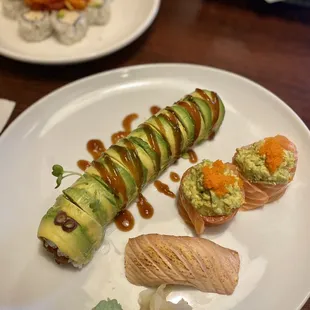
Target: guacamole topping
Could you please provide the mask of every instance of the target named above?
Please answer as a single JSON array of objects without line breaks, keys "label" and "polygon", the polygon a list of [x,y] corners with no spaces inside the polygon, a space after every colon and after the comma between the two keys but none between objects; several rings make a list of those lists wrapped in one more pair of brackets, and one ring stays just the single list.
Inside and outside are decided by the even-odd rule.
[{"label": "guacamole topping", "polygon": [[242,184],[241,180],[229,166],[218,160],[214,162],[205,159],[204,161],[190,169],[190,171],[184,179],[182,186],[185,196],[201,215],[206,216],[221,216],[230,214],[244,203],[244,198]]},{"label": "guacamole topping", "polygon": [[294,153],[288,150],[284,149],[275,137],[271,137],[257,142],[245,148],[239,148],[236,152],[235,161],[244,176],[250,181],[254,183],[257,182],[263,182],[273,184],[285,184],[291,181],[293,174],[293,170],[296,165],[296,159]]}]

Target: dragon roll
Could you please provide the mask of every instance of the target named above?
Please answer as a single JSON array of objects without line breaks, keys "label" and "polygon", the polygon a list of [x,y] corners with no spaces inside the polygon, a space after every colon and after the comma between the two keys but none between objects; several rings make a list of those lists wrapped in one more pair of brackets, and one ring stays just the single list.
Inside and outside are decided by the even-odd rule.
[{"label": "dragon roll", "polygon": [[113,221],[117,214],[135,200],[146,185],[153,181],[191,147],[205,140],[211,139],[218,131],[223,121],[225,113],[225,107],[220,97],[214,92],[206,90],[196,89],[195,91],[169,106],[161,110],[139,126],[128,135],[109,147],[98,159],[94,160],[81,177],[71,186],[65,189],[57,199],[55,204],[42,219],[37,234],[42,241],[46,249],[53,253],[57,263],[71,263],[75,266],[80,267],[88,263],[91,259],[103,240],[106,226]]}]

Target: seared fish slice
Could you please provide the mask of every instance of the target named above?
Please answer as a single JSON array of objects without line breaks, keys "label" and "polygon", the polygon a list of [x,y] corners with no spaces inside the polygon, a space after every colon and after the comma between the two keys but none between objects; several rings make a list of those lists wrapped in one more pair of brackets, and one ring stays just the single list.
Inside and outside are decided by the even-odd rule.
[{"label": "seared fish slice", "polygon": [[129,239],[125,252],[125,270],[127,279],[133,284],[154,287],[163,284],[172,284],[189,286],[194,287],[201,291],[206,292],[228,295],[233,293],[238,282],[238,276],[240,265],[239,255],[236,251],[222,247],[206,239],[195,237],[148,234]]}]

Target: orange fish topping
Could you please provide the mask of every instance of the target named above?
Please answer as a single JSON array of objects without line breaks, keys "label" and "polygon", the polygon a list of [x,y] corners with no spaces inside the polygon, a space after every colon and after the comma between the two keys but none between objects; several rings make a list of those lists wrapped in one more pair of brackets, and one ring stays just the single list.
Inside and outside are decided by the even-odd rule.
[{"label": "orange fish topping", "polygon": [[220,160],[216,160],[211,167],[207,166],[203,167],[202,170],[204,178],[204,182],[203,184],[205,188],[209,189],[214,191],[217,196],[221,197],[228,193],[227,185],[233,185],[236,180],[236,176],[224,175],[224,172],[226,167],[224,163]]},{"label": "orange fish topping", "polygon": [[260,147],[259,154],[261,155],[265,155],[266,157],[265,163],[270,172],[274,173],[279,167],[282,163],[284,159],[284,149],[276,138],[277,137],[268,137],[270,138],[265,138],[265,140],[264,144]]}]

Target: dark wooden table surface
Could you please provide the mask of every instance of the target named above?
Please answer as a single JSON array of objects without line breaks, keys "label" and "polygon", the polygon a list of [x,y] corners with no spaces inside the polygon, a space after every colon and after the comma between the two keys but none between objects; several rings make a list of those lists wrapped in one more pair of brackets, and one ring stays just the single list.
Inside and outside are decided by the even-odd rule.
[{"label": "dark wooden table surface", "polygon": [[[310,119],[310,9],[306,9],[282,4],[270,5],[261,0],[162,0],[162,5],[158,16],[151,28],[137,41],[120,51],[108,57],[87,63],[62,67],[51,67],[20,63],[0,57],[0,96],[17,102],[16,108],[12,116],[11,121],[38,99],[59,87],[69,82],[91,74],[122,66],[155,62],[184,62],[202,64],[225,69],[241,74],[261,84],[282,98],[288,105],[292,107],[309,127]],[[309,301],[302,310],[310,310]]]}]

